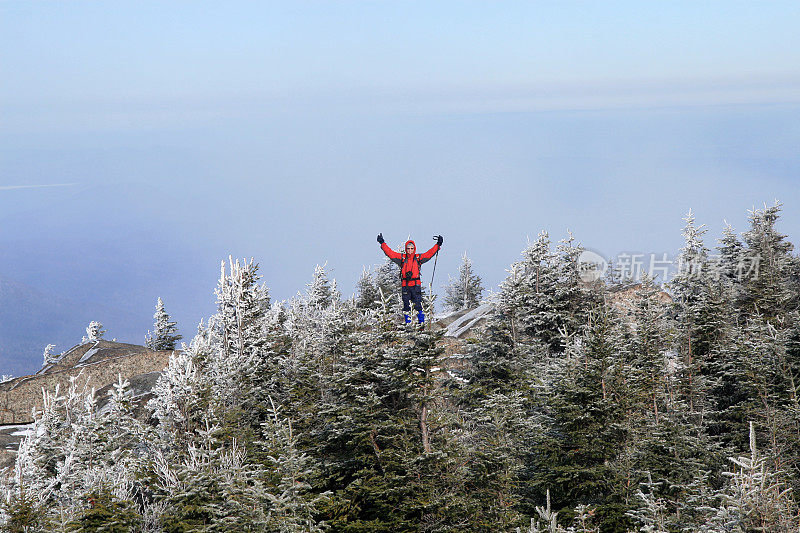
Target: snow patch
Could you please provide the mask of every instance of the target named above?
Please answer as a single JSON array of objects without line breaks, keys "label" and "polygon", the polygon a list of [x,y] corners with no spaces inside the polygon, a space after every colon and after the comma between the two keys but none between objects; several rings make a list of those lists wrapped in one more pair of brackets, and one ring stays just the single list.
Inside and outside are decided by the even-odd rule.
[{"label": "snow patch", "polygon": [[3,432],[9,430],[27,429],[33,426],[33,423],[29,423],[27,424],[5,425],[0,426],[0,432]]},{"label": "snow patch", "polygon": [[98,347],[99,341],[96,341],[93,346],[93,347],[88,350],[81,358],[76,365],[77,366],[87,361],[101,349]]},{"label": "snow patch", "polygon": [[449,376],[459,382],[463,383],[467,383],[470,381],[469,380],[462,377],[452,370],[448,370],[447,373]]},{"label": "snow patch", "polygon": [[445,311],[437,313],[433,316],[434,321],[439,321],[444,320],[452,316],[461,312],[460,310],[458,311]]},{"label": "snow patch", "polygon": [[44,373],[48,370],[54,366],[54,364],[48,364],[35,373],[35,375],[43,374]]},{"label": "snow patch", "polygon": [[446,329],[444,335],[446,336],[458,338],[476,325],[478,321],[486,317],[491,311],[493,307],[492,304],[486,303],[478,306],[450,324]]},{"label": "snow patch", "polygon": [[8,436],[22,437],[26,437],[32,433],[33,429],[34,423],[27,423],[29,424],[24,424],[8,425],[0,426],[0,434]]}]

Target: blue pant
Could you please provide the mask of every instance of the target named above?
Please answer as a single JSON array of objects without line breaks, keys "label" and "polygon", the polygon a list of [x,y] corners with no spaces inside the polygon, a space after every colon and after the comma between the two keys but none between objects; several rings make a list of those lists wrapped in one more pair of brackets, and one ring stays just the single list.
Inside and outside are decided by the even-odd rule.
[{"label": "blue pant", "polygon": [[414,309],[418,312],[422,312],[422,293],[420,285],[416,285],[412,286],[406,286],[402,287],[402,292],[403,310],[407,313],[411,311],[410,302],[414,302]]}]

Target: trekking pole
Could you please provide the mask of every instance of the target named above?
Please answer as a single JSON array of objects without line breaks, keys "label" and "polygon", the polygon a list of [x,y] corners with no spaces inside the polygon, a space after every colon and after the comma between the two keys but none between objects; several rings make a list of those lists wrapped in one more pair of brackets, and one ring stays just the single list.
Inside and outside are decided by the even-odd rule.
[{"label": "trekking pole", "polygon": [[[432,286],[435,276],[436,267],[438,260],[438,255],[439,251],[438,249],[435,255],[434,268],[433,268],[431,280],[429,284],[429,290],[430,306],[429,313],[432,321],[433,315],[433,299],[434,295],[433,294]],[[430,329],[430,324],[433,323],[429,320],[427,323],[427,329]],[[438,236],[434,236],[433,239],[438,240]]]},{"label": "trekking pole", "polygon": [[[436,266],[438,259],[438,255],[439,251],[438,249],[435,255],[435,260],[431,281],[429,287],[432,293],[432,284],[435,276]],[[433,239],[438,241],[438,236],[434,236]]]}]

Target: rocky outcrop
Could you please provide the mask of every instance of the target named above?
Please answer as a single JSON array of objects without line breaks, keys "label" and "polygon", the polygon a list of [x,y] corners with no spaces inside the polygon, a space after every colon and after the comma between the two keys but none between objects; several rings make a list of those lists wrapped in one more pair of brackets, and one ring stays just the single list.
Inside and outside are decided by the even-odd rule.
[{"label": "rocky outcrop", "polygon": [[[624,319],[630,319],[638,303],[642,298],[641,293],[642,287],[641,283],[636,283],[619,289],[610,291],[609,296],[611,304],[619,311]],[[660,304],[672,304],[673,298],[666,292],[660,289],[656,294],[656,298]]]},{"label": "rocky outcrop", "polygon": [[132,391],[140,408],[146,401],[160,373],[167,365],[170,351],[154,351],[142,346],[103,340],[81,343],[63,353],[57,361],[44,367],[33,375],[20,377],[0,383],[0,468],[12,466],[19,443],[28,432],[32,424],[34,411],[42,406],[43,390],[65,390],[70,384],[71,379],[77,377],[80,384],[86,383],[95,389],[100,409],[107,401],[107,392],[117,380],[119,376],[130,381]]},{"label": "rocky outcrop", "polygon": [[88,380],[88,386],[101,389],[115,382],[120,374],[125,379],[130,379],[136,376],[160,371],[166,367],[170,351],[154,351],[142,346],[102,340],[77,345],[65,352],[55,363],[46,366],[33,375],[15,378],[0,384],[0,425],[15,424],[25,424],[31,422],[33,410],[41,407],[42,397],[42,390],[54,390],[57,385],[64,391],[69,385],[70,379],[79,376]]}]

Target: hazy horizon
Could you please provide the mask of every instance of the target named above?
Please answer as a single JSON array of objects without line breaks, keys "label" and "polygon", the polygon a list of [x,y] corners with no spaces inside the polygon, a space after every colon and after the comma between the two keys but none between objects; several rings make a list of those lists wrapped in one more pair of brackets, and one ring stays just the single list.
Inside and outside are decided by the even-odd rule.
[{"label": "hazy horizon", "polygon": [[[488,289],[496,287],[529,239],[546,229],[555,243],[571,230],[577,241],[609,258],[623,251],[674,255],[681,246],[682,218],[689,208],[709,229],[707,245],[713,247],[726,219],[740,232],[747,228],[747,210],[778,199],[785,205],[779,228],[793,240],[800,239],[797,181],[800,169],[800,42],[796,30],[800,9],[796,3],[675,2],[668,5],[498,2],[374,4],[366,2],[228,3],[225,7],[184,3],[3,2],[0,8],[0,249],[0,276],[80,307],[81,316],[111,314],[108,336],[142,343],[159,295],[187,338],[214,308],[213,290],[222,258],[254,256],[274,299],[284,300],[303,290],[317,264],[325,263],[345,295],[351,294],[363,267],[384,262],[374,236],[380,231],[394,247],[410,235],[423,247],[439,232],[446,238],[437,264],[435,288],[440,292],[466,250]],[[36,324],[32,346],[49,343],[46,324]],[[32,352],[29,366],[35,368],[40,354]]]}]

